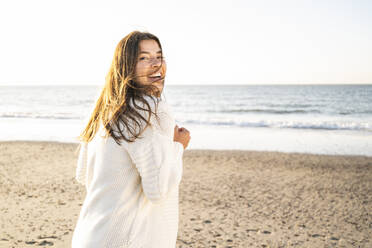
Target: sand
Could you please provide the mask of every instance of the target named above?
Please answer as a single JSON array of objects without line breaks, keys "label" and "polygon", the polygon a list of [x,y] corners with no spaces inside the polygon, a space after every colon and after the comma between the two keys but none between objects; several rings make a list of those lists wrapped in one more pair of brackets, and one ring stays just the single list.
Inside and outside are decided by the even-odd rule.
[{"label": "sand", "polygon": [[[372,157],[358,156],[338,156],[282,153],[276,152],[232,151],[186,150],[184,157],[184,173],[180,188],[180,221],[177,247],[347,247],[372,247]],[[70,247],[72,235],[85,194],[85,188],[77,183],[74,178],[76,159],[76,144],[45,142],[0,142],[0,247],[32,247],[49,246],[61,248]]]}]

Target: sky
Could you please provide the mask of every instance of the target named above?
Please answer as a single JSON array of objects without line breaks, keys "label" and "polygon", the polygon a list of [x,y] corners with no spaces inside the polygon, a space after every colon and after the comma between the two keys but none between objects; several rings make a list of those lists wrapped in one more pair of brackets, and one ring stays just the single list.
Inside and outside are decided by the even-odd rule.
[{"label": "sky", "polygon": [[291,0],[258,0],[254,1],[242,0],[192,0],[184,1],[170,0],[140,1],[106,0],[102,1],[86,0],[43,1],[39,0],[0,1],[0,85],[21,85],[103,84],[117,44],[125,35],[134,30],[151,32],[160,38],[167,63],[167,74],[166,83],[170,85],[184,84],[188,85],[201,84],[372,84],[372,1],[364,0]]}]

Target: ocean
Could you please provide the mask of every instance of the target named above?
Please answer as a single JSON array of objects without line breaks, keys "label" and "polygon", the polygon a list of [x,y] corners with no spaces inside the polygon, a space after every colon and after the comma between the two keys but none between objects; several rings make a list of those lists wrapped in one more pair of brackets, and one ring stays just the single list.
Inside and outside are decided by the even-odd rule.
[{"label": "ocean", "polygon": [[[178,126],[187,128],[191,134],[190,149],[213,149],[274,151],[289,152],[301,152],[320,154],[344,154],[372,156],[372,85],[187,85],[166,85],[164,92],[165,98],[172,107]],[[102,86],[0,86],[0,140],[21,140],[77,142],[76,138],[86,123]]]}]

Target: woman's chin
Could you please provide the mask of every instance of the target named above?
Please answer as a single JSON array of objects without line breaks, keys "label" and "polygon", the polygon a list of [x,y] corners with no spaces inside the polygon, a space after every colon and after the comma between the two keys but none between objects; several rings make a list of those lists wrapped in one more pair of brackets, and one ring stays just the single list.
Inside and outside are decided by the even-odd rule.
[{"label": "woman's chin", "polygon": [[156,86],[157,89],[154,93],[153,91],[153,95],[157,96],[158,98],[162,93],[163,89],[163,85],[162,84],[156,85],[158,84],[154,84],[152,85]]},{"label": "woman's chin", "polygon": [[158,81],[153,83],[153,85],[157,87],[160,91],[162,91],[164,86],[164,81],[162,80],[163,81]]},{"label": "woman's chin", "polygon": [[158,98],[162,93],[163,89],[163,87],[160,88],[158,87],[159,92],[157,93],[158,95],[157,94]]}]

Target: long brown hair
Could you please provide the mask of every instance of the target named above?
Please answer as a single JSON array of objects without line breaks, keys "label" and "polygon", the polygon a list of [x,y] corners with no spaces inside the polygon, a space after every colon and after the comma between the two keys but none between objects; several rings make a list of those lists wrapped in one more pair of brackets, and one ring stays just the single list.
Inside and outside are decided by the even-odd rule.
[{"label": "long brown hair", "polygon": [[[106,131],[106,137],[111,136],[119,146],[122,140],[132,142],[141,135],[150,124],[151,113],[157,118],[156,111],[152,111],[149,103],[145,98],[149,97],[154,102],[156,110],[160,99],[154,96],[159,96],[161,93],[157,87],[153,85],[142,85],[136,82],[135,71],[139,53],[139,43],[143,40],[155,40],[162,49],[159,39],[154,35],[146,32],[133,31],[123,38],[116,47],[111,66],[107,75],[105,84],[96,103],[95,107],[85,128],[77,139],[87,143],[91,141],[98,131],[102,124]],[[139,112],[147,111],[146,118]],[[137,104],[137,101],[143,104]],[[127,137],[126,133],[130,134]]]}]

